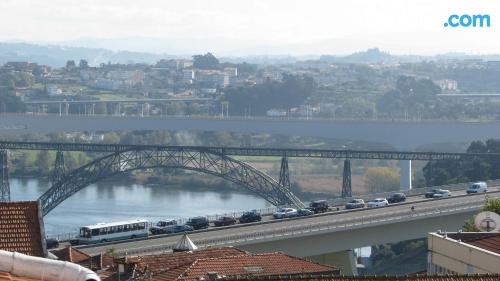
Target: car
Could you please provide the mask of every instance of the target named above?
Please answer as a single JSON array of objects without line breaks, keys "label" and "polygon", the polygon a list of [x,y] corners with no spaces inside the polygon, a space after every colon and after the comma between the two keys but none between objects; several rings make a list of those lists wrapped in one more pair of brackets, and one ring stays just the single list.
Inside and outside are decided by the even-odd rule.
[{"label": "car", "polygon": [[291,208],[282,208],[277,211],[273,213],[273,218],[277,219],[288,218],[294,217],[297,216],[297,209]]},{"label": "car", "polygon": [[475,182],[469,186],[466,192],[468,194],[480,193],[484,193],[488,191],[488,188],[486,183],[484,182]]},{"label": "car", "polygon": [[151,234],[155,235],[169,233],[169,230],[177,225],[177,221],[175,220],[167,220],[163,221],[158,221],[155,226],[151,227],[150,230]]},{"label": "car", "polygon": [[176,225],[168,230],[167,233],[170,234],[176,233],[185,232],[193,231],[195,229],[192,226],[183,224],[185,225]]},{"label": "car", "polygon": [[402,202],[406,201],[406,197],[404,193],[395,193],[388,197],[387,200],[390,203],[395,203]]},{"label": "car", "polygon": [[191,226],[194,230],[203,229],[204,229],[208,228],[209,224],[209,222],[207,218],[202,216],[198,216],[200,217],[196,217],[190,218],[186,224],[187,225]]},{"label": "car", "polygon": [[372,200],[366,203],[367,207],[377,207],[388,206],[389,204],[389,202],[384,198],[377,198]]},{"label": "car", "polygon": [[232,225],[236,223],[236,219],[234,217],[228,216],[222,216],[224,217],[219,217],[218,219],[214,221],[214,225],[218,227],[221,226],[225,226]]},{"label": "car", "polygon": [[434,194],[438,193],[442,190],[440,189],[434,189],[425,193],[425,198],[434,198]]},{"label": "car", "polygon": [[363,199],[353,199],[345,205],[345,208],[348,209],[352,209],[363,208],[365,207],[365,203]]},{"label": "car", "polygon": [[247,212],[246,212],[238,219],[240,223],[248,223],[261,221],[262,218],[260,214],[255,210]]},{"label": "car", "polygon": [[317,200],[310,203],[309,208],[311,210],[315,213],[322,213],[328,211],[329,205],[327,201],[325,200]]},{"label": "car", "polygon": [[59,246],[59,241],[57,239],[53,238],[48,238],[46,239],[46,243],[47,249],[49,249],[58,248]]},{"label": "car", "polygon": [[451,196],[451,192],[448,190],[440,190],[440,191],[434,194],[433,197],[436,198],[450,197]]},{"label": "car", "polygon": [[315,214],[315,212],[309,208],[303,208],[298,210],[297,211],[297,216],[307,216]]}]

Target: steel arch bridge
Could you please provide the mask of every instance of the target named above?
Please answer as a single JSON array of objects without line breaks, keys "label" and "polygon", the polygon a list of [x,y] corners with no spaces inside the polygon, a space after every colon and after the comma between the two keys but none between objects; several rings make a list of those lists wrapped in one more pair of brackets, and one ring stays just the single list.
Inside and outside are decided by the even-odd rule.
[{"label": "steel arch bridge", "polygon": [[220,177],[240,185],[262,197],[273,205],[292,205],[303,208],[303,203],[292,193],[287,185],[280,183],[265,173],[243,162],[214,151],[193,148],[171,149],[166,148],[154,150],[131,150],[117,152],[97,159],[81,167],[59,176],[52,185],[39,199],[43,215],[47,214],[62,202],[80,190],[93,183],[111,176],[136,170],[158,168],[177,168],[198,171]]}]

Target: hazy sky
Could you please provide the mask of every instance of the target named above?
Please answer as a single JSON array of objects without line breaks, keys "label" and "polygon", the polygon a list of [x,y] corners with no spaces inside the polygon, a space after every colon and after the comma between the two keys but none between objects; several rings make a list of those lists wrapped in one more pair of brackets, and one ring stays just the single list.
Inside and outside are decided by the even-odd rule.
[{"label": "hazy sky", "polygon": [[[392,52],[426,54],[451,51],[481,53],[500,53],[500,31],[495,23],[500,13],[500,0],[140,0],[0,0],[0,40],[21,40],[39,42],[68,42],[85,45],[93,44],[116,49],[130,49],[150,51],[186,51],[206,49],[221,53],[284,53],[300,54],[327,53],[345,53],[376,46]],[[482,29],[444,28],[443,24],[450,14],[490,14],[492,27]],[[152,44],[152,39],[157,39],[158,44]],[[120,39],[113,44],[111,39]]]}]

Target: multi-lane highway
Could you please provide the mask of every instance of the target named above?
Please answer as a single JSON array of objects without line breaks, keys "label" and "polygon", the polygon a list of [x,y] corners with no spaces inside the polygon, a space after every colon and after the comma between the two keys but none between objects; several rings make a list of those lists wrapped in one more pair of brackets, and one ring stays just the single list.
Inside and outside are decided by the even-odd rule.
[{"label": "multi-lane highway", "polygon": [[[440,199],[426,199],[422,197],[412,197],[405,203],[395,204],[385,207],[367,209],[331,211],[327,213],[306,217],[281,220],[266,219],[260,223],[256,223],[196,231],[190,234],[191,239],[203,245],[237,245],[239,241],[246,241],[252,237],[267,237],[275,232],[282,233],[288,229],[298,234],[300,229],[311,229],[315,226],[327,225],[348,222],[354,225],[358,222],[369,223],[373,218],[376,223],[382,220],[389,222],[393,218],[404,219],[404,216],[439,216],[454,211],[472,212],[480,208],[484,200],[485,194],[465,195],[463,191],[455,191],[452,197]],[[182,234],[152,236],[147,239],[139,239],[120,242],[88,246],[80,246],[81,250],[90,254],[96,254],[105,252],[111,249],[122,255],[128,253],[132,254],[158,252],[165,251],[178,240]],[[490,188],[489,196],[493,198],[500,198],[500,192],[497,186]],[[414,210],[410,210],[413,205]]]}]

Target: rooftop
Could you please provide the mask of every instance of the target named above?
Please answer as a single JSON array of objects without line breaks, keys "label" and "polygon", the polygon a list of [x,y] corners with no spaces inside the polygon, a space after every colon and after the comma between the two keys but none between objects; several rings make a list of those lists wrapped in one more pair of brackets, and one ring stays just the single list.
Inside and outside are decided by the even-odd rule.
[{"label": "rooftop", "polygon": [[459,240],[464,243],[498,254],[500,254],[500,233],[476,232],[462,232],[460,233],[451,233],[447,234],[448,237],[455,240]]},{"label": "rooftop", "polygon": [[4,202],[0,203],[0,249],[13,252],[17,252],[32,256],[44,257],[45,255],[43,232],[43,222],[39,212],[37,201],[27,201],[25,202]]},{"label": "rooftop", "polygon": [[[323,265],[307,261],[302,259],[277,252],[277,253],[258,254],[254,255],[247,254],[238,256],[217,258],[199,259],[180,276],[177,280],[199,280],[203,278],[207,279],[207,274],[213,272],[220,276],[253,276],[286,274],[311,273],[321,272],[326,274],[336,271],[332,266]],[[337,274],[339,273],[337,269]]]},{"label": "rooftop", "polygon": [[397,276],[346,276],[324,275],[284,275],[268,277],[264,276],[246,276],[235,278],[226,278],[223,280],[245,281],[243,280],[262,281],[278,280],[283,281],[496,281],[500,280],[500,274],[496,274],[492,275],[433,275]]},{"label": "rooftop", "polygon": [[179,252],[171,254],[167,254],[136,257],[128,257],[116,262],[125,264],[128,268],[128,272],[134,274],[135,280],[166,281],[183,280],[181,281],[207,279],[209,273],[214,273],[220,276],[241,276],[252,275],[257,276],[264,275],[293,274],[312,273],[319,272],[324,274],[339,273],[339,270],[333,267],[319,264],[307,261],[281,253],[251,254],[234,248],[226,247],[200,250],[189,252]]}]

